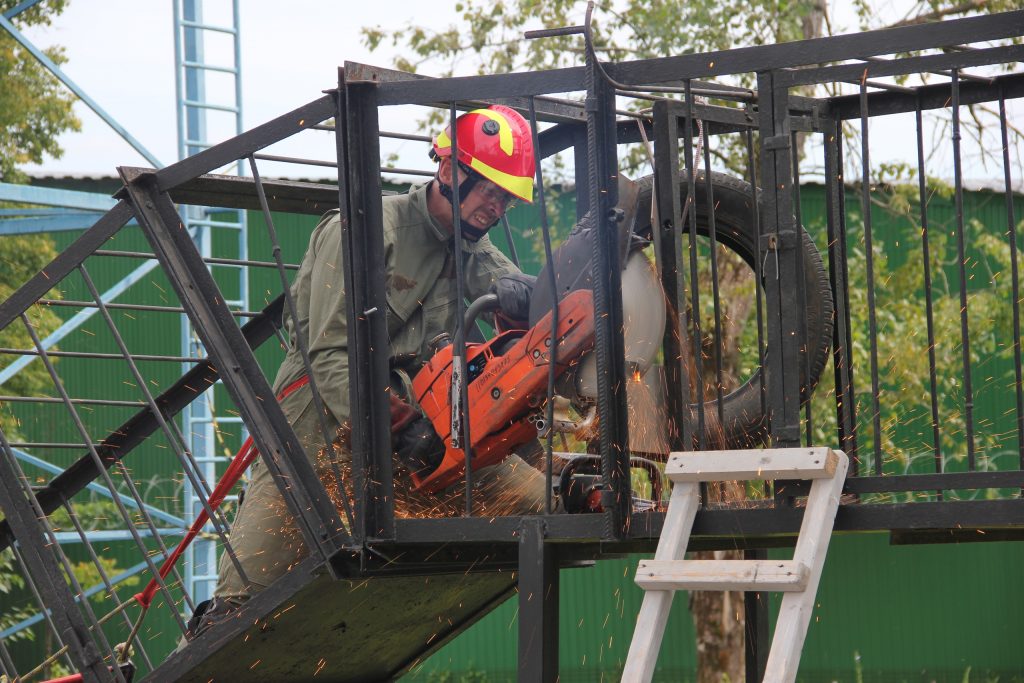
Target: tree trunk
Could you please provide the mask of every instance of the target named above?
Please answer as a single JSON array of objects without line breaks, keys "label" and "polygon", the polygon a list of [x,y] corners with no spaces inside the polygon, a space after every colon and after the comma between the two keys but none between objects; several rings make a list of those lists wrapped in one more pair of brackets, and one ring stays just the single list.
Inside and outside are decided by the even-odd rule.
[{"label": "tree trunk", "polygon": [[[690,593],[690,609],[696,625],[697,683],[738,683],[744,680],[745,669],[744,650],[744,594],[738,591],[720,592],[695,591]],[[742,558],[742,551],[704,551],[692,554],[695,559],[733,560]]]},{"label": "tree trunk", "polygon": [[[689,604],[695,628],[697,644],[697,683],[739,683],[744,681],[745,669],[744,646],[744,597],[742,592],[692,591]],[[737,255],[720,246],[718,253],[718,266],[721,321],[722,394],[727,394],[739,385],[738,369],[740,356],[739,340],[751,317],[754,302],[751,290],[752,271]],[[718,377],[714,361],[717,343],[713,323],[704,320],[702,327],[706,337],[702,340],[703,370],[701,393],[708,399],[716,398]],[[737,482],[708,483],[708,497],[711,504],[745,499],[745,488]],[[706,414],[706,449],[720,449],[725,447],[724,436],[715,414]],[[742,560],[742,551],[705,551],[692,554],[695,559]],[[710,291],[710,283],[701,283],[701,291]],[[691,365],[691,377],[695,377],[695,366]],[[692,357],[691,347],[687,345],[687,352]]]},{"label": "tree trunk", "polygon": [[[697,643],[697,683],[738,683],[745,680],[744,640],[745,636],[744,597],[742,592],[715,592],[695,591],[690,593],[690,608],[695,627]],[[752,272],[736,255],[721,249],[718,256],[721,317],[721,378],[723,395],[738,386],[739,339],[751,316],[754,298],[747,293]],[[701,340],[704,376],[700,378],[701,392],[708,399],[716,397],[718,377],[713,361],[716,343],[714,326],[704,321],[705,338]],[[804,39],[821,37],[828,7],[827,0],[810,0],[801,27]],[[736,482],[708,486],[710,502],[731,502],[745,499],[745,487]],[[742,551],[707,551],[692,554],[697,559],[742,559]],[[720,427],[708,429],[707,449],[722,447]],[[710,283],[701,282],[701,292],[711,291]],[[803,135],[798,140],[797,153],[803,150]],[[709,415],[708,426],[717,425],[717,419]],[[695,376],[695,367],[691,364],[691,377]]]}]

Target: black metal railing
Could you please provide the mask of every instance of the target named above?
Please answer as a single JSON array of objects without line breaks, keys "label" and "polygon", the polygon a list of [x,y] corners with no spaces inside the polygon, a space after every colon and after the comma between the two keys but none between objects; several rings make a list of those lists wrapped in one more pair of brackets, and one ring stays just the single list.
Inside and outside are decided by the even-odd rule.
[{"label": "black metal railing", "polygon": [[[270,469],[313,557],[340,577],[399,563],[386,550],[457,542],[518,544],[527,537],[544,570],[525,575],[549,581],[545,542],[648,543],[660,532],[660,515],[632,509],[630,410],[621,287],[623,232],[650,245],[661,286],[649,305],[669,307],[669,321],[661,341],[665,380],[658,402],[671,450],[821,445],[844,449],[854,462],[838,529],[1023,527],[1019,493],[1024,486],[1024,429],[1015,182],[1010,150],[1018,148],[1006,104],[1024,96],[1024,76],[1017,73],[970,74],[963,71],[1019,62],[1024,49],[1017,45],[945,52],[944,47],[1024,36],[1024,12],[1016,13],[781,45],[611,65],[589,58],[585,67],[532,73],[435,80],[347,64],[336,92],[160,171],[123,168],[121,202],[0,306],[0,330],[18,329],[27,343],[0,354],[34,359],[46,369],[33,396],[0,396],[16,417],[28,401],[48,411],[43,429],[0,422],[0,543],[26,580],[24,596],[54,639],[43,665],[60,658],[87,680],[122,679],[115,643],[131,641],[149,669],[166,653],[150,655],[139,633],[141,617],[105,566],[79,511],[91,486],[100,485],[146,576],[158,582],[165,618],[183,634],[191,602],[174,570],[163,579],[158,566],[170,553],[156,506],[141,494],[133,467],[169,453],[165,466],[208,497],[212,490],[174,418],[210,384],[220,380]],[[432,174],[380,165],[380,136],[426,141],[423,131],[379,132],[379,107],[410,104],[442,109],[452,124],[459,112],[498,99],[518,107],[529,120],[542,158],[564,152],[575,160],[577,218],[593,226],[590,278],[594,293],[597,430],[585,445],[600,463],[601,515],[545,515],[544,524],[479,516],[470,448],[459,517],[423,520],[396,518],[387,392],[389,380],[381,173]],[[300,252],[284,254],[275,211],[316,215],[333,206],[341,211],[351,402],[349,474],[334,455],[329,491],[308,461],[254,353],[270,338],[281,340],[281,314],[300,319],[288,288]],[[260,211],[271,249],[264,260],[202,259],[178,221],[174,201]],[[777,481],[771,490],[747,492],[757,500],[706,502],[695,529],[696,537],[792,533],[799,523],[797,485]],[[964,147],[988,140],[963,136],[963,107],[995,104],[1006,224],[986,225],[965,198]],[[149,347],[123,332],[129,320],[186,312],[210,357],[188,358]],[[158,300],[108,303],[96,281],[113,260],[157,259],[153,280],[169,284]],[[231,310],[208,267],[219,265],[273,268],[271,303],[261,311]],[[945,225],[935,217],[925,116],[929,111],[948,114],[953,217]],[[618,223],[620,146],[654,139],[653,178],[639,181],[631,222]],[[880,130],[914,141],[909,192],[879,184],[873,166]],[[93,311],[100,324],[54,348],[39,337],[33,317],[39,309]],[[299,160],[261,151],[310,128],[334,130],[338,161]],[[61,374],[63,364],[77,361],[126,373],[123,393],[99,396]],[[338,170],[338,186],[263,180],[260,161],[293,162]],[[79,560],[93,567],[109,602],[97,611],[74,576]],[[213,533],[244,578],[230,541],[228,516],[204,502]],[[134,217],[153,252],[108,244]],[[543,173],[538,164],[539,216],[546,259],[554,258]],[[85,553],[65,552],[53,519],[59,509],[68,517]],[[547,431],[545,513],[555,509],[553,431]],[[810,170],[823,179],[824,210],[817,216],[806,210]],[[253,178],[227,180],[205,174],[239,160],[248,161]],[[827,98],[808,97],[806,88],[852,82],[856,90]],[[747,289],[722,290],[723,272],[747,268]],[[455,239],[458,321],[464,318],[461,242]],[[914,86],[879,80],[937,72],[944,81]],[[5,643],[0,648],[4,674],[27,675]],[[896,348],[914,363],[915,397],[905,368],[886,355]],[[981,399],[1012,405],[1009,430]],[[430,554],[414,554],[404,571],[430,573]],[[891,292],[896,262],[919,265]],[[52,479],[31,469],[47,457],[62,465]],[[551,376],[544,422],[551,430],[556,384]],[[195,364],[178,379],[163,371],[169,361]],[[998,262],[1009,266],[982,286],[977,275]],[[465,364],[467,333],[458,330],[455,363]],[[907,201],[893,207],[899,221],[876,206],[895,195]],[[912,315],[926,328],[909,332],[893,322]],[[741,75],[757,89],[708,81]],[[315,381],[310,350],[299,344],[306,372]],[[730,330],[742,323],[749,332],[727,346]],[[722,172],[726,148],[737,150],[729,173]],[[470,421],[463,414],[461,441],[471,445]],[[844,146],[847,122],[855,123],[856,143]],[[989,492],[986,500],[958,501],[977,489]],[[76,461],[52,454],[68,447],[82,454]],[[1013,463],[992,457],[999,449],[1013,451]],[[466,411],[466,382],[453,403]],[[322,437],[333,450],[336,441],[325,422]],[[1009,303],[990,296],[1003,287]],[[880,56],[922,51],[896,60]],[[550,97],[579,94],[581,102]],[[927,438],[904,432],[922,427]]]}]

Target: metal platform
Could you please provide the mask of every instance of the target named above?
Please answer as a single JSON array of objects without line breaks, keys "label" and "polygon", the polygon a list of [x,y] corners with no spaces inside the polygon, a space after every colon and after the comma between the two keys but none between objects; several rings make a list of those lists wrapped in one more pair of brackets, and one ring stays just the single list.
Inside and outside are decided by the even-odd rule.
[{"label": "metal platform", "polygon": [[150,679],[201,683],[237,681],[241,676],[251,680],[296,681],[318,680],[346,682],[392,680],[509,597],[514,587],[514,572],[455,573],[392,577],[380,576],[337,581],[324,573],[313,574],[314,563],[308,562],[293,568],[286,585],[295,592],[279,604],[270,604],[285,591],[284,585],[265,596],[258,596],[226,622],[213,627],[181,651],[173,654],[152,673]]}]

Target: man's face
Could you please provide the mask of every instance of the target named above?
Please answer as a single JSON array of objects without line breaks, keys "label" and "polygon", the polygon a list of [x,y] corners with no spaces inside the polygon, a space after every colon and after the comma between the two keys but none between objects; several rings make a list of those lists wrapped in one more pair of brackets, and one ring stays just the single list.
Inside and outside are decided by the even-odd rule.
[{"label": "man's face", "polygon": [[[461,209],[461,220],[479,230],[485,230],[492,226],[505,212],[515,204],[516,198],[489,180],[481,179],[473,187],[467,196],[462,198]],[[451,177],[452,164],[449,157],[442,161],[448,168],[441,168],[441,180],[446,181],[445,176]],[[452,184],[453,188],[457,186],[458,181],[464,180],[461,173],[457,182]]]}]

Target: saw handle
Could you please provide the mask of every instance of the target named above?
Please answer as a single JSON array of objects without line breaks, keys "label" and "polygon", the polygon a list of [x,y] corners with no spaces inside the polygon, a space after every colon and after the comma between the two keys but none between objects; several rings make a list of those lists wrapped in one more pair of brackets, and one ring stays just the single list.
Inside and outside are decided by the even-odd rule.
[{"label": "saw handle", "polygon": [[499,306],[497,294],[492,293],[483,295],[472,302],[465,312],[463,325],[465,330],[469,330],[476,321],[481,313],[497,311],[500,307]]}]

